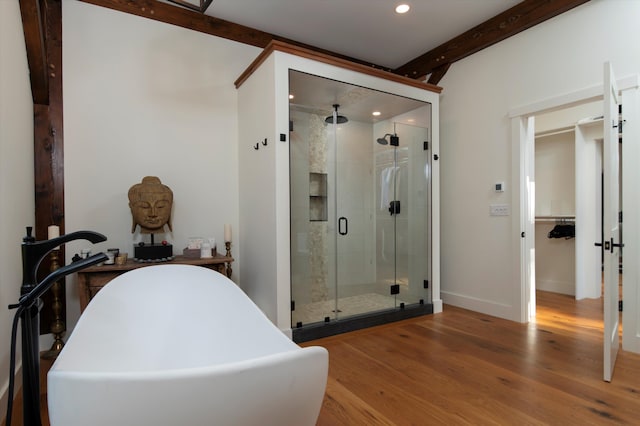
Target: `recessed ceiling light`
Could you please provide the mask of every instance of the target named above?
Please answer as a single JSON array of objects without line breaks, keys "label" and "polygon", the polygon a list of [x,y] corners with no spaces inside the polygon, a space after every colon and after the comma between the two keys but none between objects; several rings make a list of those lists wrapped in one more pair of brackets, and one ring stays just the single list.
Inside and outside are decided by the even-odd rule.
[{"label": "recessed ceiling light", "polygon": [[397,6],[396,5],[395,12],[399,14],[403,14],[409,11],[410,10],[410,6],[407,4],[401,4]]},{"label": "recessed ceiling light", "polygon": [[376,111],[372,112],[372,115],[375,116],[380,116],[381,114],[381,112],[379,111]]},{"label": "recessed ceiling light", "polygon": [[290,101],[292,99],[294,99],[294,95],[292,94],[290,94],[289,97]]}]

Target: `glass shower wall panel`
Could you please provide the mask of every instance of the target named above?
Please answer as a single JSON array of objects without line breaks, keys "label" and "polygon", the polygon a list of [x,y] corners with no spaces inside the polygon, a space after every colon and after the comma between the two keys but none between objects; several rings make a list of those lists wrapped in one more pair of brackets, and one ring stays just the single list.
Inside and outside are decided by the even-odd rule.
[{"label": "glass shower wall panel", "polygon": [[[423,102],[290,70],[290,136],[291,262],[292,327],[303,327],[310,324],[343,320],[397,309],[402,304],[430,303],[424,284],[430,272],[429,155],[422,147],[429,136],[430,105]],[[400,146],[395,147],[390,144],[390,135],[399,136]],[[374,117],[371,111],[384,110],[385,117]],[[388,210],[393,202],[397,205],[396,210]]]},{"label": "glass shower wall panel", "polygon": [[395,153],[395,198],[400,209],[393,216],[395,220],[395,242],[396,246],[395,279],[399,287],[398,302],[407,304],[430,303],[430,291],[427,284],[430,280],[430,207],[429,142],[429,128],[397,123],[395,129],[400,141]]},{"label": "glass shower wall panel", "polygon": [[372,162],[373,152],[373,125],[350,119],[348,124],[338,125],[338,133],[336,153],[336,215],[338,222],[336,263],[338,290],[338,318],[359,315],[378,310],[394,308],[393,298],[381,297],[376,281],[375,268],[375,222],[374,209],[375,197],[372,186],[373,172]]},{"label": "glass shower wall panel", "polygon": [[375,177],[374,181],[376,198],[375,208],[376,238],[376,281],[379,285],[381,293],[390,295],[390,287],[396,283],[396,243],[395,232],[396,220],[389,210],[391,204],[395,198],[396,174],[395,155],[396,151],[394,147],[389,145],[377,145],[374,159]]},{"label": "glass shower wall panel", "polygon": [[324,321],[325,317],[334,315],[333,300],[330,295],[336,292],[330,288],[332,281],[329,275],[330,271],[326,260],[329,255],[328,221],[314,217],[317,213],[313,205],[319,201],[326,203],[327,193],[326,183],[328,150],[326,145],[327,131],[324,121],[324,116],[292,108],[290,112],[292,127],[290,134],[290,185],[291,233],[291,281],[296,284],[291,287],[292,299],[300,309],[292,310],[292,326],[301,323],[306,324]]}]

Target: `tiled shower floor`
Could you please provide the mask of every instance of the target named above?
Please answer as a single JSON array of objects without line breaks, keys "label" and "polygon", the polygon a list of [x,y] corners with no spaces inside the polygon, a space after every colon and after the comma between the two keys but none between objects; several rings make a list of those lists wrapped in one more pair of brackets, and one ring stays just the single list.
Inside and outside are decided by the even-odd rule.
[{"label": "tiled shower floor", "polygon": [[[382,295],[375,293],[367,293],[338,299],[338,318],[342,318],[355,315],[388,309],[391,309],[403,302],[399,300],[394,301],[394,297]],[[296,306],[296,310],[292,314],[292,323],[294,326],[299,322],[306,324],[324,321],[324,318],[328,316],[335,319],[335,300],[317,302]]]}]

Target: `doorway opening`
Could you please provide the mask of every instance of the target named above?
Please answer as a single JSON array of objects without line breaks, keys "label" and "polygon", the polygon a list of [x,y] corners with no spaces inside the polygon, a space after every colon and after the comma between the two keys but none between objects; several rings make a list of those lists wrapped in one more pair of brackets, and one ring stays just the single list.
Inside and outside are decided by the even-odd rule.
[{"label": "doorway opening", "polygon": [[[619,266],[622,247],[619,200],[624,191],[625,207],[625,231],[629,243],[625,248],[626,266],[624,270],[624,279],[628,284],[623,287],[624,298],[629,301],[622,314],[625,334],[623,348],[640,353],[639,326],[636,314],[638,304],[638,269],[634,260],[638,254],[636,239],[632,238],[640,224],[637,218],[640,214],[635,200],[640,194],[633,184],[640,176],[631,160],[637,153],[640,134],[637,124],[640,85],[638,76],[632,76],[616,81],[609,63],[604,68],[604,84],[553,98],[511,111],[513,137],[516,142],[513,152],[517,173],[514,177],[514,186],[518,187],[520,200],[519,217],[514,217],[514,226],[519,226],[521,232],[520,245],[521,261],[519,268],[521,283],[521,320],[526,322],[534,318],[536,310],[536,263],[535,226],[535,124],[536,116],[597,101],[603,100],[603,125],[602,162],[603,178],[600,184],[604,207],[601,212],[603,226],[594,229],[603,229],[604,235],[588,238],[578,225],[588,222],[581,220],[580,206],[576,205],[576,250],[583,247],[593,253],[594,245],[602,245],[602,255],[590,265],[604,265],[604,272],[592,273],[594,284],[586,287],[587,292],[592,291],[595,298],[604,293],[604,380],[610,381],[619,344]],[[580,151],[576,149],[576,165],[589,164],[580,155]],[[624,128],[624,142],[621,146],[625,153],[620,169],[620,142]],[[580,171],[576,169],[576,184],[582,183]],[[580,132],[581,127],[576,125],[576,140]],[[581,256],[576,251],[576,260]],[[576,282],[580,283],[580,277],[576,277]],[[622,182],[632,183],[626,185],[622,186]],[[582,270],[576,266],[576,272]]]},{"label": "doorway opening", "polygon": [[602,270],[603,258],[602,247],[596,247],[594,243],[603,239],[602,217],[603,197],[602,181],[603,101],[595,101],[536,115],[534,122],[534,150],[533,167],[535,226],[534,252],[535,260],[535,290],[567,295],[579,300],[587,298],[600,298],[602,294]]}]

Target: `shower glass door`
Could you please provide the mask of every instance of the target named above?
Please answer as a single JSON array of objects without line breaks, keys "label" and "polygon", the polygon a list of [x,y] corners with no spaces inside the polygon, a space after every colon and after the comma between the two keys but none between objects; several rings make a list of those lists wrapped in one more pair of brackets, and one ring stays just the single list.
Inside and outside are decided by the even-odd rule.
[{"label": "shower glass door", "polygon": [[394,219],[395,262],[394,281],[396,294],[396,305],[404,304],[431,303],[429,289],[430,253],[430,204],[430,194],[429,187],[430,177],[429,148],[429,128],[398,123],[394,123],[394,128],[399,140],[399,146],[393,148],[395,158],[394,165],[396,211],[391,215]]},{"label": "shower glass door", "polygon": [[[293,329],[373,315],[431,302],[427,283],[430,275],[430,157],[428,149],[431,109],[430,104],[290,70],[290,150],[292,325]],[[384,111],[384,116],[372,116],[374,110]]]}]

